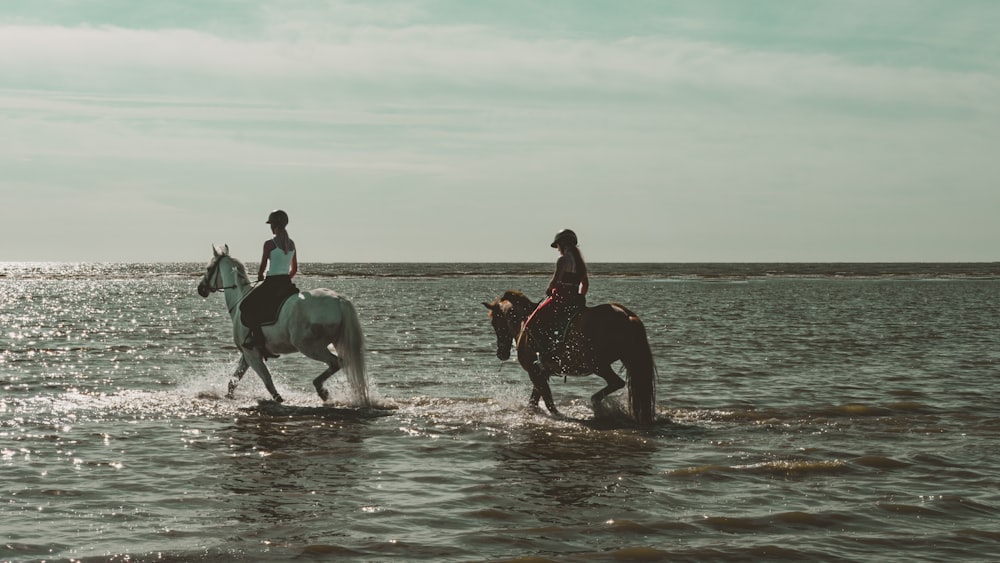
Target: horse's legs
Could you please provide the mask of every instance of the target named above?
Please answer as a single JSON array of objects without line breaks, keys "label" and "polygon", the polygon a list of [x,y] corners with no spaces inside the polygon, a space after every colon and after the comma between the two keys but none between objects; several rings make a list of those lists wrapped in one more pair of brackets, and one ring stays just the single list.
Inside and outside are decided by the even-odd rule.
[{"label": "horse's legs", "polygon": [[226,397],[230,399],[234,398],[235,390],[239,382],[248,369],[249,365],[244,357],[241,355],[236,369],[228,384],[228,391]]},{"label": "horse's legs", "polygon": [[244,357],[249,364],[262,380],[266,388],[274,400],[279,403],[283,402],[283,398],[278,393],[274,385],[269,371],[260,353],[256,350],[248,350],[244,352]]},{"label": "horse's legs", "polygon": [[329,360],[329,368],[319,375],[313,382],[315,388],[321,399],[325,402],[329,399],[329,392],[324,387],[325,381],[337,372],[341,366],[338,358],[331,354],[332,360]]},{"label": "horse's legs", "polygon": [[313,384],[320,398],[325,402],[329,399],[329,393],[324,387],[325,381],[339,371],[342,367],[341,362],[337,355],[333,354],[328,347],[327,341],[329,343],[333,338],[321,335],[317,338],[300,339],[296,342],[299,352],[311,359],[325,363],[329,367],[313,380]]},{"label": "horse's legs", "polygon": [[533,386],[532,392],[529,401],[530,406],[537,408],[541,397],[541,394],[537,388]]},{"label": "horse's legs", "polygon": [[549,412],[555,415],[559,414],[555,406],[548,380],[550,375],[540,370],[534,369],[529,375],[533,385],[533,389],[530,401],[531,406],[537,407],[539,399],[543,400]]},{"label": "horse's legs", "polygon": [[607,386],[603,389],[594,394],[591,398],[592,403],[595,407],[606,397],[612,393],[624,387],[627,383],[615,373],[610,364],[606,364],[597,369],[597,375],[601,377],[607,382]]}]

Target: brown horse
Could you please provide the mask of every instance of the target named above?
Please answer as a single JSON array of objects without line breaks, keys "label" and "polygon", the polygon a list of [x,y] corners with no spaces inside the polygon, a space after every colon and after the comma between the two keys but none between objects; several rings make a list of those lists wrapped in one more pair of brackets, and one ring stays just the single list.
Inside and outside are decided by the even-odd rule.
[{"label": "brown horse", "polygon": [[620,360],[626,369],[631,414],[640,425],[651,425],[655,417],[656,397],[656,371],[645,328],[639,317],[621,305],[609,304],[585,308],[572,319],[566,332],[564,350],[555,357],[555,365],[541,364],[535,360],[542,351],[537,344],[539,339],[523,329],[525,322],[535,309],[537,305],[519,291],[508,291],[491,303],[482,303],[488,308],[497,339],[497,356],[502,362],[510,358],[512,344],[516,339],[518,362],[527,371],[533,385],[530,404],[536,408],[541,398],[551,413],[557,414],[548,380],[552,375],[600,375],[608,385],[590,398],[595,406],[608,395],[624,387],[626,383],[612,370],[612,363]]}]

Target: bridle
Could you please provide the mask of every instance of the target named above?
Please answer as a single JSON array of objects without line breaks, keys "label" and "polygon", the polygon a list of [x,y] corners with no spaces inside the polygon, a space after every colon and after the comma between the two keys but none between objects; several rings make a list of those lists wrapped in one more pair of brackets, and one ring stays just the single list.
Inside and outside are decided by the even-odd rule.
[{"label": "bridle", "polygon": [[523,321],[522,324],[522,329],[517,331],[511,331],[511,320],[507,318],[508,312],[495,312],[494,314],[500,314],[503,318],[504,331],[506,338],[501,339],[500,335],[498,333],[498,350],[502,339],[513,343],[511,346],[516,354],[523,330]]},{"label": "bridle", "polygon": [[[223,285],[218,287],[210,286],[209,281],[221,276],[219,275],[221,256],[209,266],[204,279],[204,288],[207,294],[205,295],[230,289],[239,289],[240,286],[236,283],[232,285],[228,286]],[[231,307],[227,307],[231,316],[244,300],[249,296],[250,292],[246,291]],[[251,287],[260,282],[252,282]]]},{"label": "bridle", "polygon": [[230,286],[218,286],[220,287],[209,286],[209,280],[214,280],[219,274],[221,258],[213,261],[207,272],[204,279],[206,283],[204,284],[207,292],[212,293],[223,291],[230,289],[237,289],[239,286],[235,283]]},{"label": "bridle", "polygon": [[[504,330],[506,337],[507,342],[514,341],[514,345],[513,346],[516,353],[517,343],[510,334],[509,323],[504,320]],[[509,361],[510,356],[508,348],[508,359],[501,360],[497,372],[497,376],[501,372],[505,364]],[[498,353],[501,345],[501,337],[498,333],[497,337]]]}]

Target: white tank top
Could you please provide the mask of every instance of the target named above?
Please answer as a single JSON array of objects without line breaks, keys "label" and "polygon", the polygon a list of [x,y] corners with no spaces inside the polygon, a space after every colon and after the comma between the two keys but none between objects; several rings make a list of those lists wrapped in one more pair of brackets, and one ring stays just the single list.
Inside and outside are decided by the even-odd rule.
[{"label": "white tank top", "polygon": [[267,276],[280,275],[289,275],[291,270],[291,265],[295,250],[293,249],[287,253],[281,249],[278,245],[277,239],[272,239],[276,247],[269,253],[269,266],[267,272]]}]

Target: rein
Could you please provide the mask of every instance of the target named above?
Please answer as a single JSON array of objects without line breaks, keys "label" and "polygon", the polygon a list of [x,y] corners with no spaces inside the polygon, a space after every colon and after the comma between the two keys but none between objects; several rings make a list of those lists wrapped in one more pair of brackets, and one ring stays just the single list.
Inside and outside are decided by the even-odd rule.
[{"label": "rein", "polygon": [[[239,283],[235,283],[229,286],[212,287],[208,288],[209,293],[214,293],[231,289],[240,289]],[[228,308],[231,316],[235,313],[234,312],[249,295],[252,292],[247,290],[233,306]],[[219,264],[217,261],[213,266],[212,271],[206,277],[206,279],[215,278],[218,272]],[[260,280],[249,283],[251,290],[260,282]]]},{"label": "rein", "polygon": [[211,293],[213,293],[223,291],[230,289],[236,289],[240,286],[236,285],[232,285],[230,286],[225,286],[214,288],[216,287],[210,288],[207,290]]},{"label": "rein", "polygon": [[[521,326],[516,338],[514,340],[514,348],[515,352],[519,350],[523,340],[531,337],[531,328],[528,322],[532,319],[530,314],[527,319],[521,322]],[[568,331],[569,326],[582,311],[581,309],[571,316],[566,326],[566,331]],[[564,384],[567,380],[567,375],[564,373]],[[501,364],[500,369],[502,369],[504,361],[502,361]],[[537,351],[535,356],[538,356]]]},{"label": "rein", "polygon": [[[531,331],[527,321],[530,320],[530,314],[527,320],[521,321],[520,326],[520,330],[518,330],[516,336],[512,338],[514,351],[517,352],[525,339],[530,337]],[[509,360],[501,360],[501,362],[497,372],[498,376],[502,370],[504,365]],[[571,323],[579,313],[578,311],[569,321]],[[564,374],[564,382],[566,381],[566,377]]]},{"label": "rein", "polygon": [[[235,311],[249,295],[251,292],[247,290],[241,297],[233,306],[228,308],[228,313],[229,311],[230,316],[233,316]],[[238,286],[234,286],[231,288],[238,288]]]}]

